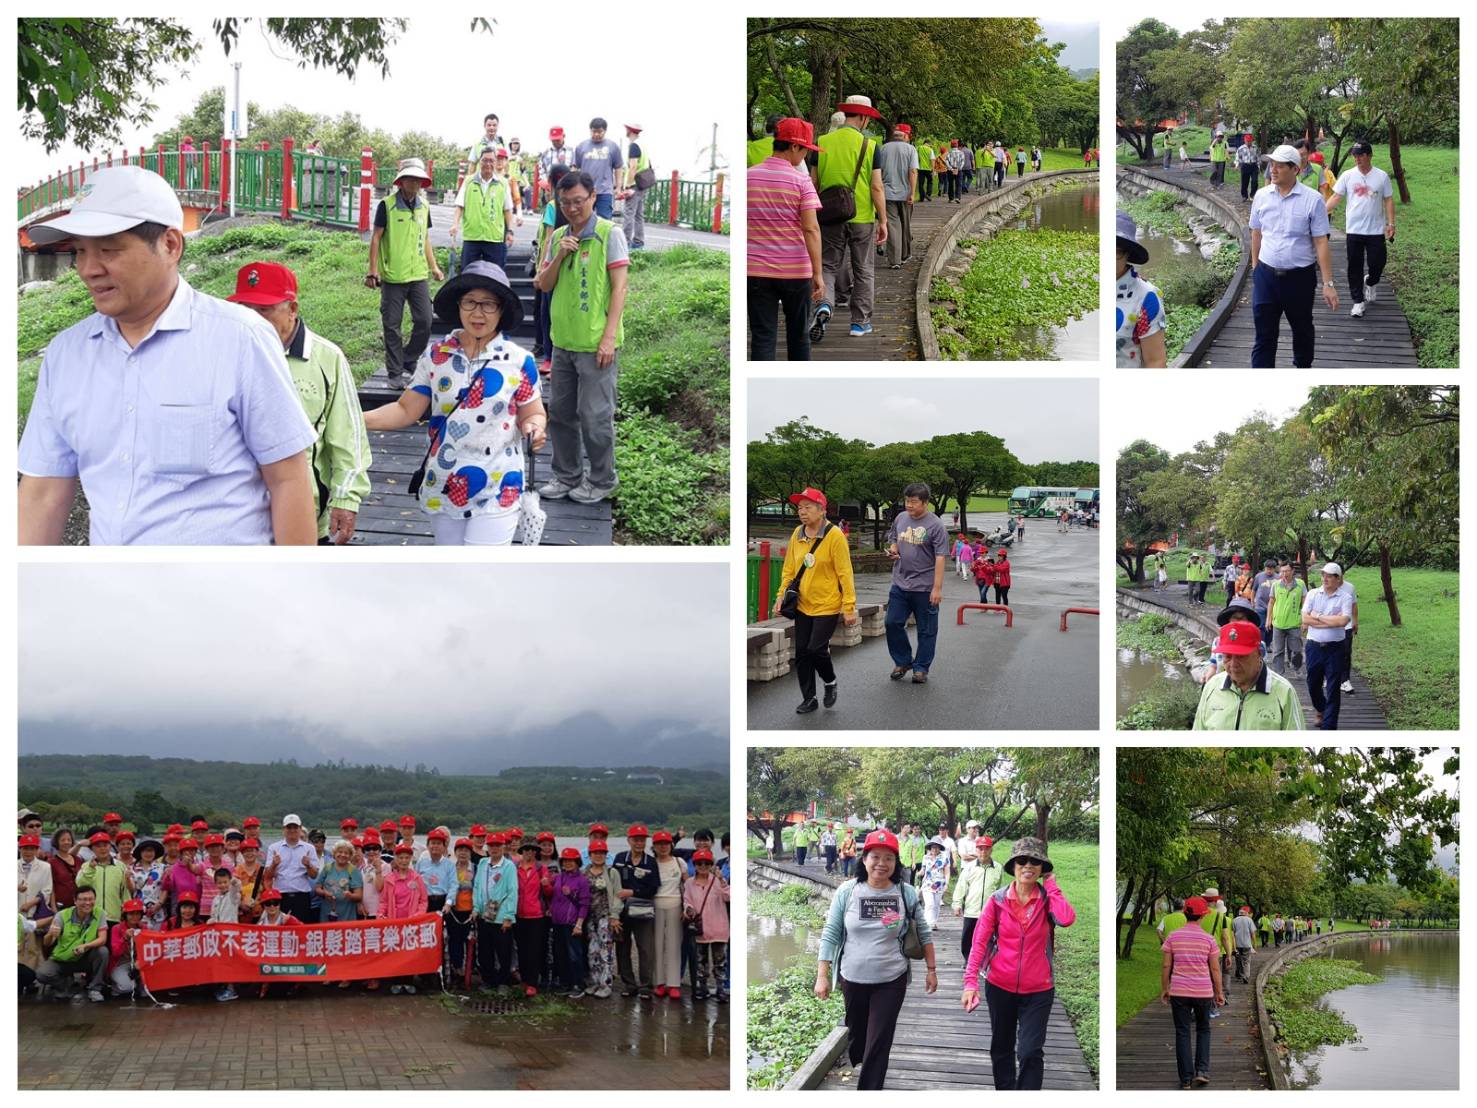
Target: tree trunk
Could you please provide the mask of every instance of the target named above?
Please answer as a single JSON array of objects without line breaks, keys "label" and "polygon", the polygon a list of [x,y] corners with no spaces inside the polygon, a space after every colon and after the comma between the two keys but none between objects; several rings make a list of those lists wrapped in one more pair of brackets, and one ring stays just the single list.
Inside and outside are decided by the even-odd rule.
[{"label": "tree trunk", "polygon": [[1123,894],[1118,900],[1115,913],[1115,950],[1121,949],[1122,933],[1124,922],[1124,914],[1131,900],[1137,879],[1134,875],[1128,875]]},{"label": "tree trunk", "polygon": [[1035,836],[1045,844],[1048,842],[1047,827],[1051,804],[1047,802],[1038,800],[1036,806]]},{"label": "tree trunk", "polygon": [[1399,138],[1398,125],[1392,117],[1387,122],[1389,152],[1392,174],[1397,184],[1402,205],[1411,203],[1411,198],[1402,164]]},{"label": "tree trunk", "polygon": [[792,116],[799,116],[799,108],[792,89],[783,69],[778,60],[775,49],[773,36],[766,36],[765,41],[766,58]]},{"label": "tree trunk", "polygon": [[1397,627],[1401,626],[1401,620],[1391,576],[1390,549],[1387,543],[1381,541],[1379,545],[1381,584],[1384,591],[1384,598],[1387,605],[1392,626]]},{"label": "tree trunk", "polygon": [[1308,586],[1308,567],[1309,553],[1308,544],[1305,537],[1300,535],[1298,539],[1298,557],[1300,564],[1300,571],[1302,580],[1306,589]]}]

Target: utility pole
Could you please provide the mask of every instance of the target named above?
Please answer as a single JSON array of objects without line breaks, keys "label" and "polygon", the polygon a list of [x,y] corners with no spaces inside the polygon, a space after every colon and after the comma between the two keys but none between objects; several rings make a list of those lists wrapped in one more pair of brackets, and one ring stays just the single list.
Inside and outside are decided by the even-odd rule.
[{"label": "utility pole", "polygon": [[716,143],[716,139],[718,124],[714,121],[712,143],[710,146],[710,181],[716,180],[717,165],[716,154],[717,148]]},{"label": "utility pole", "polygon": [[236,195],[239,183],[237,152],[240,138],[245,136],[248,130],[248,124],[245,117],[245,106],[241,100],[240,84],[242,63],[238,61],[232,63],[233,73],[232,93],[225,103],[225,118],[223,131],[231,139],[230,158],[229,216],[234,218],[236,213]]}]

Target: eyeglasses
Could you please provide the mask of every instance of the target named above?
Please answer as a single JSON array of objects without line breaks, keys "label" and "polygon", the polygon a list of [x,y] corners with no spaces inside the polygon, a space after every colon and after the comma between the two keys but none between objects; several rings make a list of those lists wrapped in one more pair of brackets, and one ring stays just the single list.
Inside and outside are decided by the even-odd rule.
[{"label": "eyeglasses", "polygon": [[487,315],[500,309],[500,303],[496,301],[464,299],[458,304],[461,310],[469,314],[476,314]]},{"label": "eyeglasses", "polygon": [[588,193],[581,197],[575,197],[567,194],[559,198],[559,206],[567,208],[578,208],[594,200],[593,194]]}]

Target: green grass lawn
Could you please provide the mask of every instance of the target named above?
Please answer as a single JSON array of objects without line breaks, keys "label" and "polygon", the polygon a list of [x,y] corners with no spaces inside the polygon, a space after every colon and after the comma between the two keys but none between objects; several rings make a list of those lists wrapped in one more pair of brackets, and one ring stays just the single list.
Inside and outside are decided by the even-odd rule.
[{"label": "green grass lawn", "polygon": [[[615,506],[616,542],[684,545],[728,543],[729,524],[729,282],[727,253],[685,245],[633,254],[622,350],[616,454],[622,487]],[[249,260],[279,260],[296,271],[301,292],[300,308],[309,326],[343,348],[360,383],[383,363],[378,293],[362,285],[367,247],[354,234],[267,221],[188,241],[181,271],[194,288],[219,297],[233,292],[238,268]],[[19,299],[17,320],[18,408],[22,427],[33,400],[41,353],[55,334],[92,313],[91,299],[74,270]]]},{"label": "green grass lawn", "polygon": [[1360,599],[1359,629],[1354,646],[1353,666],[1364,675],[1383,707],[1391,729],[1457,729],[1459,717],[1458,572],[1398,567],[1391,572],[1402,621],[1400,628],[1391,627],[1387,607],[1379,598],[1382,593],[1377,567],[1352,567],[1346,572]]},{"label": "green grass lawn", "polygon": [[[1185,582],[1184,571],[1190,553],[1206,553],[1205,548],[1182,547],[1168,552],[1166,556],[1166,567],[1170,585],[1178,584],[1182,589]],[[1144,562],[1144,584],[1148,586],[1153,581],[1154,564],[1151,557]],[[1124,587],[1130,584],[1129,578],[1120,565],[1116,567],[1116,583]],[[1219,588],[1219,582],[1213,580],[1207,594],[1208,602]]]},{"label": "green grass lawn", "polygon": [[[1049,171],[1085,168],[1081,151],[1074,147],[1069,148],[1042,148],[1042,172]],[[1009,171],[1013,176],[1014,172],[1013,166]],[[1011,156],[1012,160],[1014,156],[1013,150]]]},{"label": "green grass lawn", "polygon": [[992,495],[977,495],[970,498],[968,505],[968,512],[1006,512],[1009,497]]},{"label": "green grass lawn", "polygon": [[[1211,130],[1208,126],[1188,125],[1176,128],[1170,135],[1171,149],[1174,155],[1172,164],[1178,166],[1178,149],[1181,142],[1185,144],[1188,154],[1192,157],[1204,157],[1208,150],[1211,138]],[[1121,142],[1117,144],[1117,157],[1120,162],[1141,163],[1136,153],[1127,143]],[[1162,156],[1162,142],[1165,136],[1161,133],[1154,137],[1155,164]]]},{"label": "green grass lawn", "polygon": [[[1411,195],[1411,204],[1401,204],[1397,186],[1395,194],[1396,241],[1388,251],[1387,274],[1399,291],[1400,302],[1409,323],[1422,368],[1453,368],[1459,364],[1459,214],[1458,151],[1452,148],[1415,145],[1401,147],[1402,162]],[[1341,298],[1346,296],[1345,259],[1339,250],[1333,261]],[[1373,159],[1375,165],[1389,171],[1388,149],[1377,145]],[[1347,203],[1341,202],[1332,219],[1342,229]]]},{"label": "green grass lawn", "polygon": [[1085,1056],[1094,1073],[1099,1071],[1100,1008],[1099,951],[1099,843],[1052,841],[1049,850],[1057,881],[1076,913],[1075,925],[1057,931],[1055,956],[1056,992],[1074,1026]]}]

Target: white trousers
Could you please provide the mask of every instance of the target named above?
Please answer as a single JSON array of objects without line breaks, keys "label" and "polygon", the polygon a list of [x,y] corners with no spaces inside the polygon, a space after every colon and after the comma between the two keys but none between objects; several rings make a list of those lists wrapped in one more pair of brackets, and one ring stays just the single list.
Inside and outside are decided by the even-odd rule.
[{"label": "white trousers", "polygon": [[491,546],[511,544],[515,536],[521,512],[515,510],[506,514],[477,516],[470,519],[458,519],[442,513],[434,513],[432,517],[435,545],[462,545]]}]

